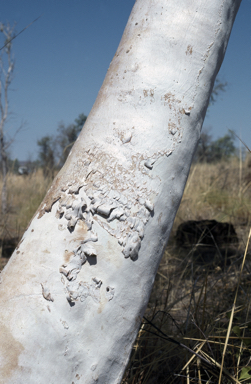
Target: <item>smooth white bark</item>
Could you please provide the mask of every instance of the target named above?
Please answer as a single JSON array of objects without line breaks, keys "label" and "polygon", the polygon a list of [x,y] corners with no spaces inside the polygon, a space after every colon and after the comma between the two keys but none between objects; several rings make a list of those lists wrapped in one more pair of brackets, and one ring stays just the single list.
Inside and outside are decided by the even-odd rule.
[{"label": "smooth white bark", "polygon": [[120,44],[87,122],[66,164],[57,177],[21,242],[1,276],[0,351],[0,384],[33,383],[49,384],[90,383],[111,384],[120,382],[148,300],[154,279],[184,188],[193,154],[198,141],[211,90],[225,52],[232,25],[241,0],[202,0],[198,1],[178,0],[138,0],[133,9]]}]

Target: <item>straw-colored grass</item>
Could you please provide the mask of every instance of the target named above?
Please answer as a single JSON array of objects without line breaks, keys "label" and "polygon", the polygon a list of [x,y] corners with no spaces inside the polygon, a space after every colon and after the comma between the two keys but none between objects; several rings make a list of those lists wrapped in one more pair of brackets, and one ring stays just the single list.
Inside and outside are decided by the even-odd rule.
[{"label": "straw-colored grass", "polygon": [[180,208],[175,221],[175,226],[181,222],[187,220],[214,219],[222,222],[229,221],[236,225],[246,226],[248,228],[250,224],[251,200],[251,168],[247,159],[240,170],[239,160],[234,158],[226,162],[207,164],[196,164],[192,166]]},{"label": "straw-colored grass", "polygon": [[27,176],[13,175],[13,174],[9,176],[8,185],[9,194],[8,192],[9,206],[10,211],[9,213],[11,218],[16,220],[16,222],[22,232],[26,228],[46,193],[49,186],[51,182],[51,180],[43,178],[41,170],[39,170],[37,172]]},{"label": "straw-colored grass", "polygon": [[[46,193],[51,181],[43,178],[41,170],[38,170],[37,172],[30,175],[24,176],[17,175],[10,173],[7,180],[8,196],[8,211],[5,216],[1,215],[0,218],[0,269],[5,265],[8,260],[9,253],[13,250],[17,244]],[[0,189],[1,191],[2,183],[0,179]],[[1,257],[2,254],[5,257]]]},{"label": "straw-colored grass", "polygon": [[[148,306],[122,384],[209,383],[251,383],[251,316],[250,312],[251,286],[251,255],[249,249],[251,218],[251,169],[248,159],[241,166],[237,158],[230,161],[213,164],[193,164],[179,210],[176,217],[171,237],[157,274]],[[229,258],[227,249],[216,249],[217,257],[207,260],[207,264],[200,263],[195,257],[197,246],[188,249],[181,249],[176,246],[174,239],[175,231],[180,223],[187,220],[201,220],[204,219],[213,219],[223,222],[230,222],[234,225],[239,237],[239,246],[235,246]]]}]

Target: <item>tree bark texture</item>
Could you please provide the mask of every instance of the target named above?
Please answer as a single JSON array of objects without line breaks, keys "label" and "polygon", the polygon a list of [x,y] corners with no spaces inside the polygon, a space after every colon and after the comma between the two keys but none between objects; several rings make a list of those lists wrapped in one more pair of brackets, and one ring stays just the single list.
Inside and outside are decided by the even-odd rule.
[{"label": "tree bark texture", "polygon": [[149,298],[156,272],[169,236],[173,221],[181,199],[215,79],[223,59],[234,20],[241,0],[202,0],[198,1],[178,0],[137,0],[131,14],[122,39],[88,119],[65,165],[58,175],[7,266],[1,275],[0,350],[0,384],[24,384],[120,383]]}]

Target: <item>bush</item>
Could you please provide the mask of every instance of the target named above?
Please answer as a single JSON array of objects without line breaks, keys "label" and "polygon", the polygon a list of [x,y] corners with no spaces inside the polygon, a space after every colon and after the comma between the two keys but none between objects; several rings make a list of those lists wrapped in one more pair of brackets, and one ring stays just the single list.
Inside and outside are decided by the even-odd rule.
[{"label": "bush", "polygon": [[199,143],[194,158],[194,162],[203,162],[210,163],[228,159],[236,153],[236,148],[234,144],[234,137],[232,133],[227,134],[224,136],[214,141],[211,140],[211,136],[206,132],[202,132]]}]

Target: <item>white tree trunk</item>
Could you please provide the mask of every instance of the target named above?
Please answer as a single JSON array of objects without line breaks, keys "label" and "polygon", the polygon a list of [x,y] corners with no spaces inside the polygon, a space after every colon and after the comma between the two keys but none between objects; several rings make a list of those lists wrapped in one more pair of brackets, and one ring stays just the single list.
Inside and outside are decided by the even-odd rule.
[{"label": "white tree trunk", "polygon": [[0,384],[55,384],[90,383],[111,384],[120,382],[149,298],[155,275],[181,199],[194,151],[196,147],[215,77],[220,67],[240,0],[137,0],[119,46],[93,108],[82,132],[67,162],[57,177],[9,263],[1,275],[0,352]]}]

